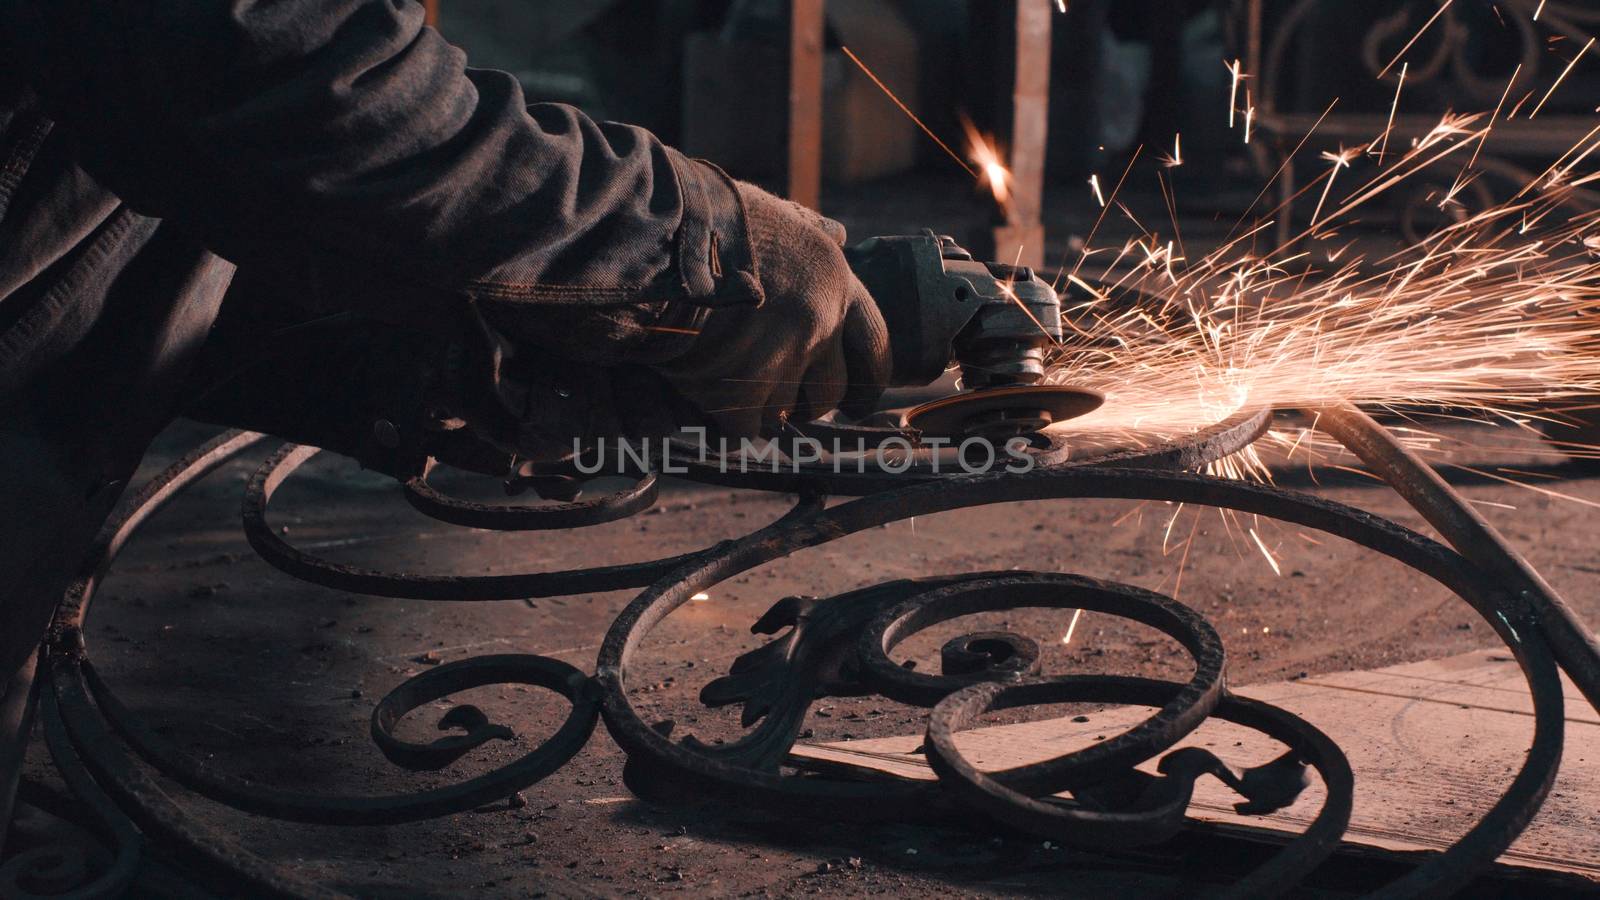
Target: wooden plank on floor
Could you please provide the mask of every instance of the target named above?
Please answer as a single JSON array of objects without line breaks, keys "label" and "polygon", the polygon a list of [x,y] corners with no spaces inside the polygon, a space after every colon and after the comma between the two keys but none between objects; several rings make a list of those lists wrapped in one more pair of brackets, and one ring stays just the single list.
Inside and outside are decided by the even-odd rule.
[{"label": "wooden plank on floor", "polygon": [[[1531,701],[1516,664],[1502,651],[1478,651],[1444,659],[1237,688],[1235,692],[1289,709],[1326,732],[1348,755],[1357,780],[1348,843],[1399,852],[1439,850],[1449,846],[1487,810],[1519,766],[1532,736]],[[1565,752],[1555,788],[1531,825],[1499,861],[1503,864],[1600,878],[1600,718],[1565,677],[1567,724]],[[1113,735],[1149,715],[1142,707],[1110,707],[1077,720],[1063,718],[977,729],[958,735],[957,745],[982,768],[998,769],[1051,758]],[[921,735],[795,746],[795,764],[870,776],[933,779],[920,751]],[[1291,806],[1267,816],[1243,816],[1231,808],[1237,797],[1212,778],[1198,782],[1191,817],[1272,840],[1300,832],[1315,814],[1325,793],[1318,780]],[[1211,720],[1178,746],[1202,746],[1235,765],[1256,766],[1280,754],[1281,745],[1246,728]]]}]

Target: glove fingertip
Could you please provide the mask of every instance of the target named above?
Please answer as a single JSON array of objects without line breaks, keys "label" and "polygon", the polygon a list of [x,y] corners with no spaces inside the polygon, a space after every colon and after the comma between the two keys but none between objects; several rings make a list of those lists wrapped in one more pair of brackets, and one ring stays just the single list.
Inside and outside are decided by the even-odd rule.
[{"label": "glove fingertip", "polygon": [[841,246],[845,244],[848,238],[846,227],[838,221],[828,217],[817,214],[821,230],[835,243]]}]

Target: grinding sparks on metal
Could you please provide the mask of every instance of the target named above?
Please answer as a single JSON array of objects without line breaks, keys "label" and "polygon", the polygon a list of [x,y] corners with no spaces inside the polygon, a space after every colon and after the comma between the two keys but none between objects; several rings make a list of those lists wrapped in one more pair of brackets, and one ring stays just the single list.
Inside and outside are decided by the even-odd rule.
[{"label": "grinding sparks on metal", "polygon": [[1276,558],[1269,549],[1264,541],[1260,537],[1255,528],[1251,528],[1247,531],[1273,570],[1274,574],[1282,575],[1281,568]]},{"label": "grinding sparks on metal", "polygon": [[[1600,262],[1594,255],[1600,211],[1572,212],[1574,192],[1600,179],[1600,172],[1574,177],[1574,167],[1600,147],[1591,134],[1504,204],[1462,217],[1413,245],[1378,259],[1329,249],[1324,267],[1302,245],[1435,162],[1469,154],[1488,128],[1474,128],[1480,116],[1446,116],[1406,152],[1331,206],[1335,208],[1281,248],[1257,254],[1249,244],[1271,221],[1264,219],[1193,264],[1179,265],[1148,231],[1125,245],[1105,271],[1084,280],[1100,284],[1093,301],[1075,308],[1074,339],[1057,353],[1047,380],[1097,390],[1107,396],[1105,406],[1066,427],[1089,438],[1098,433],[1147,443],[1202,428],[1246,407],[1316,408],[1344,402],[1386,406],[1443,405],[1527,428],[1527,405],[1600,392]],[[1367,146],[1324,156],[1335,164],[1300,191],[1319,189],[1328,200],[1334,177]],[[1310,452],[1304,435],[1283,432],[1269,440],[1290,452]],[[1247,469],[1255,463],[1236,460],[1227,464]]]},{"label": "grinding sparks on metal", "polygon": [[[1599,124],[1503,203],[1469,213],[1455,197],[1480,175],[1478,157],[1500,116],[1522,69],[1513,71],[1492,114],[1447,114],[1402,152],[1385,154],[1408,68],[1402,63],[1388,121],[1380,134],[1366,144],[1320,154],[1330,167],[1259,218],[1246,214],[1221,246],[1192,264],[1173,257],[1166,242],[1117,204],[1137,233],[1119,247],[1095,248],[1092,233],[1065,281],[1088,295],[1086,302],[1065,305],[1072,337],[1057,353],[1046,380],[1102,392],[1103,407],[1062,426],[1077,446],[1150,445],[1194,433],[1247,408],[1300,408],[1314,413],[1309,425],[1273,428],[1258,445],[1205,467],[1209,475],[1270,481],[1271,470],[1259,453],[1373,478],[1372,474],[1337,463],[1340,450],[1317,431],[1318,410],[1348,403],[1393,408],[1415,421],[1432,415],[1496,423],[1530,455],[1600,460],[1600,447],[1539,440],[1538,424],[1564,421],[1561,404],[1576,408],[1600,386],[1600,212],[1581,202],[1600,172],[1578,168],[1600,153]],[[1420,179],[1428,169],[1467,160],[1436,205],[1452,210],[1455,221],[1397,252],[1376,258],[1360,252],[1356,241],[1319,248],[1366,207]],[[1203,516],[1216,515],[1236,552],[1258,551],[1280,575],[1279,552],[1262,530],[1233,513],[1191,510],[1188,529],[1178,527],[1186,508],[1180,503],[1167,517],[1162,555],[1182,551],[1173,588],[1176,595]],[[1462,440],[1401,425],[1393,430],[1404,445],[1463,471],[1558,499],[1588,502],[1538,485],[1514,468],[1490,471],[1451,463],[1443,455]],[[1265,253],[1254,245],[1294,200],[1313,191],[1318,199],[1308,227]],[[1334,181],[1364,153],[1377,157],[1377,172],[1339,197]],[[1102,271],[1078,273],[1097,253],[1113,257]],[[1574,61],[1541,93],[1548,98],[1559,88]],[[1298,154],[1327,115],[1326,111],[1290,156]],[[1285,169],[1281,166],[1256,199],[1257,204]],[[1253,115],[1246,97],[1246,131]]]},{"label": "grinding sparks on metal", "polygon": [[[1117,196],[1139,156],[1137,152],[1108,197],[1095,174],[1088,183],[1101,215],[1056,282],[1082,291],[1089,299],[1064,305],[1070,337],[1053,354],[1046,381],[1103,394],[1105,405],[1064,426],[1082,446],[1133,442],[1144,445],[1192,433],[1249,407],[1316,409],[1338,403],[1463,409],[1529,431],[1538,417],[1527,405],[1600,392],[1600,258],[1600,212],[1571,212],[1577,193],[1600,179],[1600,173],[1578,173],[1578,166],[1600,149],[1599,125],[1502,205],[1467,213],[1413,245],[1376,259],[1355,246],[1316,247],[1375,201],[1418,180],[1430,167],[1467,161],[1438,206],[1460,208],[1455,196],[1477,176],[1473,168],[1521,70],[1514,71],[1492,115],[1448,113],[1404,150],[1387,149],[1409,68],[1400,53],[1383,70],[1399,65],[1397,83],[1385,128],[1368,142],[1320,154],[1330,167],[1263,216],[1247,212],[1221,246],[1195,261],[1139,222]],[[1010,174],[995,145],[964,119],[969,159],[956,159],[1005,206]],[[1309,226],[1280,246],[1262,251],[1257,244],[1294,200],[1314,190],[1318,199]],[[1328,445],[1305,428],[1273,430],[1262,447],[1309,460]],[[1242,112],[1245,143],[1251,140],[1256,110],[1247,86],[1242,107],[1236,101],[1247,76],[1236,59],[1224,64],[1231,76],[1229,119]],[[1106,213],[1114,208],[1134,225],[1136,236],[1108,249],[1092,246]],[[1269,477],[1266,465],[1251,451],[1210,465],[1211,473],[1230,477]],[[1341,196],[1334,193],[1340,174],[1364,155],[1377,157],[1377,172]],[[1253,210],[1290,165],[1286,159],[1250,205]],[[1331,104],[1289,155],[1298,155],[1325,119]],[[1406,439],[1423,450],[1438,437],[1418,431]],[[1451,2],[1447,0],[1406,44],[1411,47]],[[1083,271],[1095,255],[1110,256],[1102,271]],[[1276,570],[1276,561],[1259,534],[1250,535]],[[1167,167],[1181,162],[1181,138],[1176,138]],[[1550,97],[1566,77],[1565,71],[1543,93]]]}]

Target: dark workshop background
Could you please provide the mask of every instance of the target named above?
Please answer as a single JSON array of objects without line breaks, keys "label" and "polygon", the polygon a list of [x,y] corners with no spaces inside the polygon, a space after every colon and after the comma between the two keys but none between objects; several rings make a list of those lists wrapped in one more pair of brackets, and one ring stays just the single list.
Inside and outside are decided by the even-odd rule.
[{"label": "dark workshop background", "polygon": [[[1374,61],[1396,52],[1437,7],[1405,0],[1072,0],[1052,21],[1047,191],[1071,185],[1068,206],[1087,205],[1087,175],[1114,170],[1139,146],[1167,154],[1181,132],[1184,166],[1168,175],[1178,196],[1226,210],[1232,192],[1253,191],[1275,170],[1298,114],[1314,114],[1338,96],[1338,116],[1387,113],[1394,93],[1393,77],[1376,79]],[[467,50],[474,65],[514,72],[531,99],[573,103],[598,118],[641,124],[687,152],[714,160],[735,175],[782,190],[786,151],[789,0],[435,0],[439,29]],[[963,151],[962,113],[1005,144],[1013,79],[1015,3],[1008,0],[834,0],[826,6],[822,170],[834,214],[848,216],[859,194],[841,188],[868,184],[875,203],[899,191],[928,190],[928,178],[947,179],[960,202],[976,203],[977,187],[866,79],[838,49],[848,45],[943,139]],[[1537,50],[1541,63],[1561,64],[1561,47],[1524,29],[1490,0],[1463,0],[1452,5],[1447,24],[1428,30],[1408,55],[1418,60],[1406,85],[1405,112],[1420,116],[1491,107],[1515,65]],[[1231,78],[1224,61],[1244,59],[1261,137],[1248,148],[1226,122]],[[1595,68],[1584,66],[1545,113],[1558,137],[1555,114],[1590,112],[1583,104],[1600,90]]]},{"label": "dark workshop background", "polygon": [[[788,2],[782,0],[439,0],[439,27],[479,65],[516,73],[532,99],[575,103],[596,117],[645,125],[673,145],[713,158],[740,177],[776,180],[784,163]],[[959,145],[958,113],[965,112],[986,132],[1005,131],[1011,87],[1014,4],[1000,0],[837,0],[829,5],[825,65],[825,178],[837,184],[954,165],[935,144],[924,137],[837,50],[850,45],[942,138]],[[1223,119],[1230,79],[1220,61],[1229,55],[1224,25],[1230,4],[1179,0],[1076,0],[1057,18],[1053,37],[1050,177],[1077,180],[1142,139],[1169,146],[1175,130],[1184,133],[1186,154],[1204,155],[1231,143]]]}]

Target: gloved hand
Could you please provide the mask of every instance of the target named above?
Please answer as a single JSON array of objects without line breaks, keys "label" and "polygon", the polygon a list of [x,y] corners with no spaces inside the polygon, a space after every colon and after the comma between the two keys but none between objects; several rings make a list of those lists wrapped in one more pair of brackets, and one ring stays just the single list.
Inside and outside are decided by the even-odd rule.
[{"label": "gloved hand", "polygon": [[[843,225],[743,182],[737,183],[763,297],[762,303],[709,308],[682,301],[641,303],[611,307],[484,307],[487,344],[494,346],[489,375],[455,391],[459,397],[494,398],[494,408],[464,415],[486,439],[531,459],[557,459],[572,455],[575,440],[585,443],[599,437],[660,437],[686,426],[711,425],[726,438],[784,435],[786,423],[803,424],[840,405],[855,415],[867,411],[889,382],[890,362],[886,325],[867,291],[850,270],[842,254]],[[555,348],[559,358],[537,348]]]},{"label": "gloved hand", "polygon": [[709,310],[686,352],[651,366],[691,404],[711,419],[724,435],[732,438],[783,433],[785,423],[803,424],[841,405],[849,413],[864,413],[888,385],[890,370],[887,329],[873,299],[849,268],[840,249],[845,237],[843,225],[742,181],[737,186],[745,208],[757,275],[766,299],[758,306],[728,306]]}]

